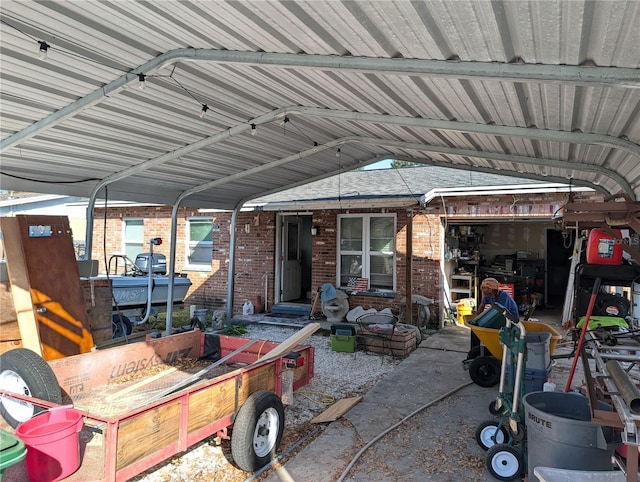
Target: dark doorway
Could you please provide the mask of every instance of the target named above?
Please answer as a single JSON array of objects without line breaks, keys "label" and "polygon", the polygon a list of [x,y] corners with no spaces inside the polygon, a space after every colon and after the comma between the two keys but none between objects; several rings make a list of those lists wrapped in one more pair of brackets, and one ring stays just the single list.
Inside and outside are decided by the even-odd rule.
[{"label": "dark doorway", "polygon": [[571,262],[571,258],[575,241],[575,231],[560,231],[553,229],[547,229],[547,247],[546,251],[547,255],[547,283],[546,304],[552,307],[562,307],[565,297],[570,272]]}]

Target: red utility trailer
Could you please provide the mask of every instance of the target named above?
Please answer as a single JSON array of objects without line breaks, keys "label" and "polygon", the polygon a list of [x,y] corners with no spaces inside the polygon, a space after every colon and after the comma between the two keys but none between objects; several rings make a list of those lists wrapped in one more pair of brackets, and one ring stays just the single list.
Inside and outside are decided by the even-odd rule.
[{"label": "red utility trailer", "polygon": [[[84,427],[79,437],[81,458],[79,469],[65,480],[86,482],[96,480],[125,481],[212,435],[231,440],[231,450],[235,464],[245,471],[255,471],[269,462],[279,445],[284,427],[284,411],[281,397],[309,383],[313,375],[313,347],[296,345],[298,341],[317,329],[314,323],[282,343],[205,333],[196,330],[45,362],[37,356],[32,358],[36,365],[40,359],[44,367],[50,367],[62,390],[62,404],[71,404],[84,415]],[[46,408],[59,405],[1,389],[0,396],[5,411],[12,413],[11,401],[16,400]],[[26,468],[18,464],[4,471],[5,481],[19,480]],[[205,355],[213,362],[203,369],[188,363]],[[24,356],[28,349],[18,349]],[[11,368],[4,363],[3,370]]]}]

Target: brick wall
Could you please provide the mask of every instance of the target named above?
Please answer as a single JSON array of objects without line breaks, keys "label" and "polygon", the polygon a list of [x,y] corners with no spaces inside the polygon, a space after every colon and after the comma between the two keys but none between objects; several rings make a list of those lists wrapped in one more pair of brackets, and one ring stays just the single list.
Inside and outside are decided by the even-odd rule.
[{"label": "brick wall", "polygon": [[[448,199],[445,205],[437,201],[425,209],[416,208],[409,216],[406,209],[386,209],[385,212],[396,214],[397,223],[396,242],[396,292],[394,297],[351,295],[349,301],[351,307],[360,306],[379,309],[390,307],[399,313],[401,299],[406,296],[406,226],[409,219],[413,220],[412,287],[412,294],[440,300],[443,282],[440,266],[442,217],[453,219],[464,216],[473,218],[472,213],[508,219],[538,215],[550,220],[556,205],[560,208],[568,199],[568,194],[518,194],[516,206],[525,206],[526,213],[513,212],[514,196],[469,196],[462,199]],[[274,275],[276,267],[276,213],[268,212],[238,213],[236,236],[234,313],[241,313],[244,301],[249,300],[256,304],[267,301],[270,307],[274,301]],[[231,213],[198,213],[197,209],[181,208],[178,215],[176,272],[180,272],[185,264],[185,227],[188,218],[199,216],[212,217],[220,227],[213,235],[214,244],[211,271],[187,271],[193,284],[185,303],[213,309],[225,309],[227,296]],[[122,251],[123,218],[145,218],[144,238],[163,237],[165,242],[153,250],[169,256],[170,219],[171,207],[111,208],[103,231],[103,208],[96,209],[94,225],[93,257],[100,260],[102,270],[104,266],[102,248],[106,233],[106,255]],[[323,283],[336,283],[337,236],[337,216],[341,213],[379,213],[380,209],[366,210],[320,210],[312,212],[312,224],[319,228],[318,234],[312,237],[312,289],[314,293]],[[575,193],[575,201],[602,201],[602,195],[595,193]],[[435,307],[431,311],[438,314],[439,309]],[[265,284],[268,288],[265,301]]]},{"label": "brick wall", "polygon": [[[406,227],[409,219],[413,219],[412,293],[438,300],[440,296],[440,290],[442,285],[439,266],[440,240],[440,221],[438,215],[426,214],[408,214],[406,209],[386,209],[387,213],[396,215],[396,290],[394,298],[365,295],[349,295],[350,309],[360,305],[365,309],[374,308],[378,310],[389,307],[396,312],[400,312],[400,302],[406,295]],[[337,237],[337,220],[342,211],[331,210],[313,212],[313,225],[319,227],[319,234],[313,237],[312,256],[312,286],[314,290],[325,283],[336,283]],[[379,213],[380,210],[352,210],[348,213]]]},{"label": "brick wall", "polygon": [[[184,303],[212,309],[225,309],[227,298],[231,213],[199,213],[197,209],[184,207],[179,209],[177,231],[175,273],[185,272],[193,283]],[[255,305],[257,296],[264,298],[265,282],[269,283],[269,303],[273,303],[273,284],[275,240],[275,213],[240,213],[237,218],[236,239],[234,313],[240,313],[245,300],[251,300]],[[95,209],[92,257],[100,262],[100,273],[105,270],[105,253],[107,261],[111,253],[122,252],[123,242],[123,220],[129,218],[144,218],[144,242],[153,237],[163,237],[163,245],[154,246],[154,253],[161,253],[169,258],[171,227],[171,208],[167,207],[140,207],[109,208],[105,224],[103,208]],[[199,216],[210,218],[220,227],[213,234],[212,268],[207,271],[185,270],[186,254],[185,248],[187,219]],[[148,251],[148,244],[142,251]]]}]

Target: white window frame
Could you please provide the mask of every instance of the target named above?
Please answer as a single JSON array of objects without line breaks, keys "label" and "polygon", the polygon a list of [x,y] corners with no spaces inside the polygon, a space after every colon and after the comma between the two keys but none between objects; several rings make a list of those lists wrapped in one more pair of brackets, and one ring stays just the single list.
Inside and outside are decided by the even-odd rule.
[{"label": "white window frame", "polygon": [[[184,269],[188,270],[203,271],[212,271],[213,251],[213,247],[214,219],[211,217],[193,217],[191,218],[187,218],[187,223],[185,227],[185,265]],[[192,222],[208,222],[211,224],[212,234],[212,241],[191,241],[190,236],[191,230],[190,230]],[[205,248],[208,246],[210,254],[210,258],[208,262],[191,262],[191,252],[192,246],[198,245],[199,243],[201,248]]]},{"label": "white window frame", "polygon": [[[124,218],[122,226],[123,231],[122,238],[122,253],[128,255],[134,262],[136,255],[148,251],[148,249],[146,249],[144,235],[144,218]],[[139,239],[128,239],[127,234],[127,225],[132,222],[142,222],[142,231],[141,235]],[[131,253],[131,255],[127,252],[127,247],[133,244],[140,245],[140,249],[135,253]]]},{"label": "white window frame", "polygon": [[[339,214],[337,221],[337,228],[338,233],[337,237],[336,286],[343,288],[348,289],[347,285],[341,284],[341,260],[343,255],[361,255],[363,263],[360,277],[369,279],[369,288],[382,292],[396,292],[396,239],[395,235],[397,227],[397,217],[395,213],[355,213],[353,214]],[[392,288],[382,288],[371,286],[370,265],[371,254],[382,253],[381,251],[371,251],[370,248],[371,235],[370,230],[370,220],[376,217],[380,217],[393,218],[393,251],[391,256],[392,260]],[[341,229],[342,225],[341,220],[345,218],[360,218],[362,223],[362,250],[341,250],[340,244],[342,237]]]}]

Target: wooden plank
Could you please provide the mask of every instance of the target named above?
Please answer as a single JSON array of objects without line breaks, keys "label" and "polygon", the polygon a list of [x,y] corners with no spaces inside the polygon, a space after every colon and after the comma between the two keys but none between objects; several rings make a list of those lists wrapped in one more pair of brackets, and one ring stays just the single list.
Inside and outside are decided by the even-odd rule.
[{"label": "wooden plank", "polygon": [[30,291],[30,283],[26,267],[25,255],[20,238],[18,219],[14,217],[1,217],[0,222],[0,230],[3,234],[5,253],[8,260],[7,267],[11,285],[11,293],[22,339],[22,347],[30,349],[41,356],[43,354]]},{"label": "wooden plank", "polygon": [[181,358],[198,358],[201,354],[201,333],[196,331],[190,331],[183,333],[169,336],[95,351],[89,354],[78,355],[50,361],[49,365],[54,372],[62,389],[69,394],[79,393],[97,386],[106,384],[125,375],[130,375],[147,370],[163,363],[173,363]]},{"label": "wooden plank", "polygon": [[139,388],[166,376],[177,371],[177,367],[171,367],[163,371],[152,376],[146,378],[138,382],[123,389],[106,396],[105,398],[108,402],[118,398]]},{"label": "wooden plank", "polygon": [[339,400],[326,410],[311,420],[311,423],[317,423],[332,422],[336,420],[362,400],[362,396],[358,396],[356,397],[350,397]]},{"label": "wooden plank", "polygon": [[181,401],[178,399],[161,405],[120,422],[117,431],[117,468],[121,469],[145,457],[153,455],[158,449],[175,443],[179,440],[180,428]]},{"label": "wooden plank", "polygon": [[228,360],[239,353],[245,350],[258,341],[259,340],[250,340],[249,342],[238,348],[195,374],[175,385],[157,394],[148,401],[149,403],[159,399],[180,389],[188,386],[200,380],[204,374]]},{"label": "wooden plank", "polygon": [[112,339],[112,280],[105,280],[81,279],[80,281],[86,308],[87,318],[94,341],[97,346]]},{"label": "wooden plank", "polygon": [[253,363],[256,363],[275,358],[286,354],[298,345],[303,340],[311,335],[320,328],[320,323],[312,323],[309,324],[281,343],[275,348],[267,353],[264,357]]},{"label": "wooden plank", "polygon": [[90,352],[94,345],[90,331],[79,276],[69,223],[66,216],[19,215],[14,218],[2,218],[2,228],[7,256],[7,265],[14,303],[24,345],[49,360]]}]

